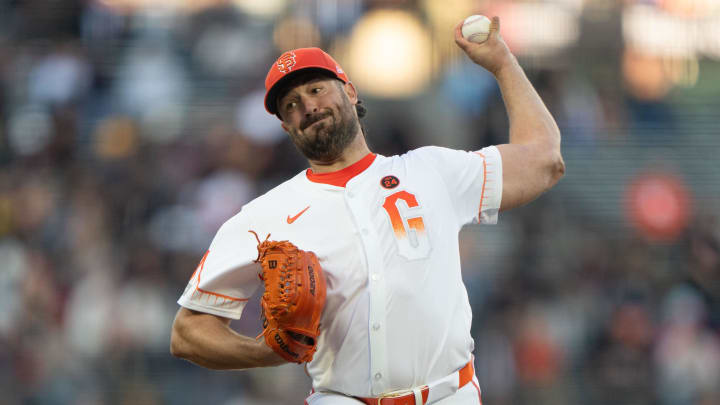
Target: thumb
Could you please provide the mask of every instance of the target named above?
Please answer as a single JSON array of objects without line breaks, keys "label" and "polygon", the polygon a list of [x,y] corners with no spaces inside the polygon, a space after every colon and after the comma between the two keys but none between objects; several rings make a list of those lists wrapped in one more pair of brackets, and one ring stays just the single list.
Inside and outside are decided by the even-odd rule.
[{"label": "thumb", "polygon": [[490,36],[495,36],[499,35],[500,27],[500,19],[498,16],[494,16],[491,21],[490,30]]}]

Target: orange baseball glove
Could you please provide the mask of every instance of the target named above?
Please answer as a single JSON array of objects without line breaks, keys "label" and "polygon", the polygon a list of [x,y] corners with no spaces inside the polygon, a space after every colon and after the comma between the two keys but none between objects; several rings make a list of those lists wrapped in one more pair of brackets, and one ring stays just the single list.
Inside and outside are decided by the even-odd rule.
[{"label": "orange baseball glove", "polygon": [[301,250],[289,241],[268,241],[270,234],[262,243],[255,232],[251,231],[258,240],[258,257],[255,261],[262,264],[262,277],[265,289],[261,300],[263,323],[263,335],[268,346],[289,362],[301,363],[311,361],[317,347],[317,339],[320,333],[320,321],[326,298],[326,281],[321,267],[315,253]]}]

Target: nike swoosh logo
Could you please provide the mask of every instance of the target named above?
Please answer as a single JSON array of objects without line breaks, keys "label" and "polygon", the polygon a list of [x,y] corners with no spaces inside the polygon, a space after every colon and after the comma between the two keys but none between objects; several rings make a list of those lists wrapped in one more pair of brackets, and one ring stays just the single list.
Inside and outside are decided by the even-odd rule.
[{"label": "nike swoosh logo", "polygon": [[307,207],[294,216],[292,217],[288,216],[287,218],[287,222],[288,224],[292,224],[294,222],[304,213],[311,207],[309,206],[307,206]]}]

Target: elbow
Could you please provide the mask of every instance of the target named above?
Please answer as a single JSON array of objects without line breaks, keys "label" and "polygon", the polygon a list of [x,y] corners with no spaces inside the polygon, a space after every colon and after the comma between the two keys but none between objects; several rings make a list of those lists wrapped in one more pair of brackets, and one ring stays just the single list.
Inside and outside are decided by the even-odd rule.
[{"label": "elbow", "polygon": [[189,344],[182,336],[181,326],[176,322],[175,322],[172,329],[170,341],[170,352],[172,356],[185,359],[188,359],[190,356]]},{"label": "elbow", "polygon": [[173,329],[170,341],[170,352],[172,356],[180,358],[185,358],[186,356],[184,346],[181,339]]},{"label": "elbow", "polygon": [[556,157],[552,164],[553,168],[552,173],[553,171],[553,176],[555,183],[561,179],[566,173],[566,168],[565,163],[560,153],[558,152]]},{"label": "elbow", "polygon": [[560,179],[564,176],[566,171],[566,167],[563,159],[559,151],[552,154],[548,160],[547,171],[548,175],[548,182],[547,189],[549,189],[559,182]]}]

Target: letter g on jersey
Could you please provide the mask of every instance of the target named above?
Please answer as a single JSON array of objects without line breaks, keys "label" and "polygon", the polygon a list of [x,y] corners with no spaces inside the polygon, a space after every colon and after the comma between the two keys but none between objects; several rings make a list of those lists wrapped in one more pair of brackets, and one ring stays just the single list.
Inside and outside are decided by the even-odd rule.
[{"label": "letter g on jersey", "polygon": [[421,259],[429,256],[430,250],[430,243],[429,238],[422,215],[422,208],[418,202],[414,194],[404,190],[400,190],[386,197],[383,206],[387,214],[394,232],[398,248],[399,254],[409,260]]}]

